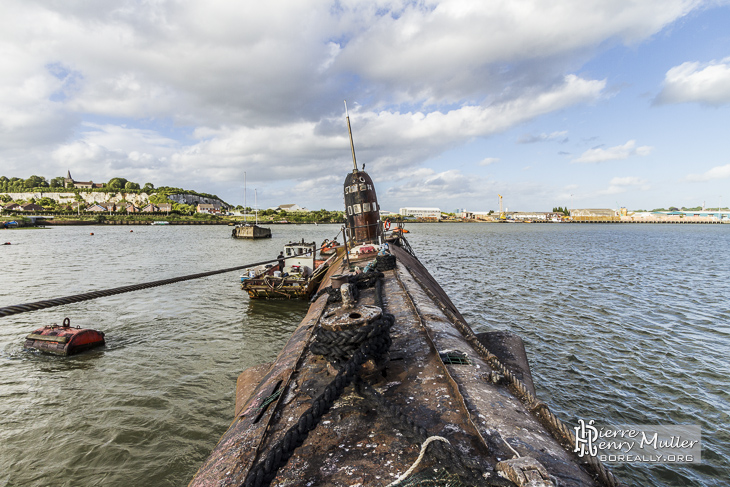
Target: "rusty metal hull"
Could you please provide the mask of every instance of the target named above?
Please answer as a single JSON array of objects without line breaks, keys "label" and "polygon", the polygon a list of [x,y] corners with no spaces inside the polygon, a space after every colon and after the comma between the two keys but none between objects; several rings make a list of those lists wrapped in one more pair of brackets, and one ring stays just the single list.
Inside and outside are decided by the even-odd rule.
[{"label": "rusty metal hull", "polygon": [[244,280],[241,284],[241,288],[247,292],[252,299],[309,299],[321,281],[325,273],[321,273],[310,277],[297,277],[287,278],[275,277],[267,275],[259,278]]},{"label": "rusty metal hull", "polygon": [[[419,261],[398,247],[391,246],[397,261],[396,269],[384,271],[383,283],[384,311],[393,315],[396,321],[390,331],[392,341],[386,363],[364,372],[373,389],[430,435],[447,438],[462,461],[483,473],[483,485],[508,485],[496,480],[495,466],[520,455],[520,460],[533,459],[543,466],[546,483],[537,485],[550,485],[550,475],[563,487],[599,485],[575,456],[556,440],[536,415],[505,385],[493,380],[495,369],[470,344],[457,325],[463,318],[445,293]],[[341,303],[328,304],[325,293],[313,303],[308,313],[274,362],[246,372],[239,380],[234,421],[191,482],[190,486],[215,486],[242,485],[249,472],[303,415],[337,372],[324,358],[310,352],[313,336],[325,317],[337,315]],[[325,485],[329,486],[386,485],[405,472],[418,459],[420,443],[404,433],[393,419],[349,386],[276,475],[271,485]],[[331,276],[348,272],[350,267],[340,259],[329,268],[321,287],[329,285]],[[356,306],[371,307],[377,304],[373,289],[363,289]],[[444,352],[461,354],[465,359],[462,365],[443,360]],[[436,465],[428,455],[418,469],[423,470]]]},{"label": "rusty metal hull", "polygon": [[27,349],[33,349],[56,355],[66,356],[82,352],[89,349],[105,345],[104,333],[97,330],[76,328],[65,326],[52,325],[37,329],[27,336],[24,347]]},{"label": "rusty metal hull", "polygon": [[368,174],[363,171],[355,171],[348,174],[344,183],[345,212],[347,221],[348,238],[353,245],[366,242],[375,242],[381,234],[380,210],[372,180]]},{"label": "rusty metal hull", "polygon": [[233,228],[232,233],[232,237],[237,238],[246,239],[250,239],[271,238],[272,234],[270,229],[265,227],[261,227],[257,225],[245,224],[247,225],[238,225]]}]

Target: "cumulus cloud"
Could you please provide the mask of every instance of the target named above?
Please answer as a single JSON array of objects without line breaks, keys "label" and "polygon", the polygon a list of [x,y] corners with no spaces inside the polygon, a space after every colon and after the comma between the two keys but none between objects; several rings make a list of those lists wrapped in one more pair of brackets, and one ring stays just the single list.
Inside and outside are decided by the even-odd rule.
[{"label": "cumulus cloud", "polygon": [[124,177],[130,180],[145,182],[153,181],[160,182],[174,175],[174,168],[170,164],[169,157],[178,147],[178,141],[160,135],[155,131],[123,127],[108,124],[104,125],[87,123],[83,125],[83,137],[60,146],[52,152],[52,157],[59,167],[70,170],[78,179],[94,179],[98,182],[108,180],[114,177]]},{"label": "cumulus cloud", "polygon": [[[0,50],[3,54],[3,75],[0,81],[0,155],[8,172],[48,166],[50,173],[64,173],[67,167],[90,178],[124,175],[143,180],[158,176],[160,183],[221,186],[241,179],[245,170],[252,180],[296,188],[307,178],[349,163],[349,145],[342,121],[342,99],[351,100],[357,154],[369,167],[387,166],[392,172],[417,170],[428,159],[471,140],[499,133],[541,116],[602,99],[607,82],[574,75],[576,67],[606,45],[639,43],[697,7],[699,0],[562,0],[556,3],[537,0],[498,0],[484,4],[466,0],[393,0],[237,2],[231,0],[128,2],[51,2],[39,0],[4,0],[0,17]],[[557,141],[559,132],[534,136]]]},{"label": "cumulus cloud", "polygon": [[[360,72],[362,77],[399,93],[402,97],[428,100],[433,103],[456,102],[465,97],[482,96],[484,87],[495,88],[503,84],[506,79],[523,83],[556,76],[566,65],[566,56],[585,51],[606,41],[617,39],[630,44],[646,38],[691,10],[699,2],[682,0],[636,2],[611,0],[543,2],[536,0],[477,2],[466,0],[433,2],[394,2],[370,5],[362,1],[344,15],[356,15],[372,22],[360,21],[354,24],[361,29],[343,48],[335,65]],[[504,65],[506,69],[489,69]]]},{"label": "cumulus cloud", "polygon": [[487,157],[480,161],[479,164],[481,166],[485,166],[493,164],[499,162],[500,160],[499,158],[489,157]]},{"label": "cumulus cloud", "polygon": [[317,0],[306,3],[282,0],[274,4],[212,0],[208,2],[140,2],[132,6],[104,0],[88,4],[7,0],[0,43],[13,46],[23,58],[69,66],[80,76],[69,101],[71,109],[114,116],[172,116],[187,123],[211,121],[254,124],[294,117],[316,118],[329,112],[345,94],[368,92],[373,108],[401,102],[456,102],[491,99],[510,84],[512,96],[527,88],[539,88],[562,76],[570,56],[614,38],[630,44],[651,35],[690,10],[694,3],[683,0],[637,2],[609,0],[565,0],[556,6],[535,0],[505,0],[485,4],[456,0],[426,2],[392,1],[335,3],[329,0]]},{"label": "cumulus cloud", "polygon": [[404,183],[389,188],[386,192],[388,199],[410,205],[433,206],[433,201],[443,201],[452,200],[465,201],[484,194],[486,183],[483,179],[461,173],[459,170],[450,170],[437,173],[432,170],[423,170],[409,177]]},{"label": "cumulus cloud", "polygon": [[616,160],[621,160],[626,159],[631,156],[645,156],[650,154],[653,148],[649,146],[644,146],[636,147],[636,140],[630,140],[622,145],[611,147],[607,149],[600,148],[593,148],[586,151],[579,157],[571,161],[575,163],[595,163]]},{"label": "cumulus cloud", "polygon": [[691,174],[687,175],[684,179],[685,181],[694,182],[702,182],[711,181],[719,179],[725,179],[730,178],[730,164],[726,164],[728,165],[714,167],[707,171],[703,173],[697,174]]},{"label": "cumulus cloud", "polygon": [[[386,169],[390,172],[413,167],[443,150],[471,137],[486,136],[503,131],[515,124],[554,110],[598,97],[605,84],[601,81],[585,80],[569,75],[565,80],[548,91],[524,96],[507,102],[485,106],[467,106],[445,112],[436,111],[430,112],[367,111],[357,106],[353,107],[351,114],[357,156],[360,163],[368,163],[368,168]],[[209,179],[220,182],[229,178],[241,179],[243,171],[260,180],[298,179],[329,171],[334,167],[349,168],[349,141],[342,115],[323,119],[318,122],[300,121],[272,126],[247,127],[243,126],[201,127],[192,134],[199,142],[181,148],[170,155],[170,162],[177,172],[200,175],[204,172]]]},{"label": "cumulus cloud", "polygon": [[662,90],[656,99],[654,103],[663,104],[693,102],[711,106],[718,106],[730,103],[730,57],[725,59],[704,64],[697,62],[686,62],[669,70],[665,77]]}]

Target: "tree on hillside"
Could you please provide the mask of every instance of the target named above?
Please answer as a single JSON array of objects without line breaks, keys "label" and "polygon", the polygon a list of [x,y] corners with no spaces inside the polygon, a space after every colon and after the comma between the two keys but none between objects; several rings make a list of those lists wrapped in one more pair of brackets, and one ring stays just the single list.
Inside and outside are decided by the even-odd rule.
[{"label": "tree on hillside", "polygon": [[48,187],[49,185],[45,178],[37,175],[33,175],[24,181],[25,188],[29,188],[44,187]]},{"label": "tree on hillside", "polygon": [[111,189],[123,189],[127,183],[127,180],[123,178],[113,178],[108,182],[107,187]]},{"label": "tree on hillside", "polygon": [[125,184],[124,188],[129,190],[140,189],[140,185],[138,183],[134,183],[134,182],[129,181]]},{"label": "tree on hillside", "polygon": [[65,182],[65,178],[63,177],[55,177],[57,178],[52,178],[49,184],[49,186],[55,188],[60,187],[64,187]]},{"label": "tree on hillside", "polygon": [[167,195],[165,194],[155,193],[157,194],[150,195],[149,198],[149,202],[154,204],[157,205],[167,203],[171,203],[169,204],[176,203],[172,200],[168,199]]},{"label": "tree on hillside", "polygon": [[143,191],[149,194],[153,189],[154,191],[154,185],[151,183],[148,182],[144,184]]},{"label": "tree on hillside", "polygon": [[190,205],[176,203],[172,202],[172,208],[174,212],[176,212],[180,214],[191,214],[195,213],[196,209],[196,208]]},{"label": "tree on hillside", "polygon": [[57,202],[51,198],[47,197],[42,197],[37,203],[45,208],[56,208],[57,206]]}]

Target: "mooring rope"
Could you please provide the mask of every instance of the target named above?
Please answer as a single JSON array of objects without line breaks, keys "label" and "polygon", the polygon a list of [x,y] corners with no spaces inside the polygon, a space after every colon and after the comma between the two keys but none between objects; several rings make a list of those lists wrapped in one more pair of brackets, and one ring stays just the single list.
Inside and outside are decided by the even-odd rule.
[{"label": "mooring rope", "polygon": [[419,455],[417,459],[405,473],[389,484],[385,487],[395,487],[410,476],[420,463],[424,457],[429,444],[435,441],[441,441],[450,444],[449,440],[440,436],[431,436],[422,444],[421,449]]},{"label": "mooring rope", "polygon": [[244,269],[270,263],[277,262],[277,259],[269,260],[212,271],[171,278],[132,285],[103,290],[93,291],[81,294],[28,303],[4,307],[0,309],[0,317],[2,317],[54,307],[104,297],[161,286],[174,283],[206,277],[210,276]]},{"label": "mooring rope", "polygon": [[278,469],[285,465],[296,449],[303,444],[309,434],[319,423],[322,417],[327,413],[342,394],[347,386],[355,379],[362,365],[370,358],[377,359],[387,352],[390,345],[390,339],[388,331],[394,322],[393,316],[386,314],[374,322],[377,333],[362,344],[346,364],[344,364],[335,378],[313,402],[311,407],[302,414],[296,424],[289,428],[283,437],[273,445],[267,455],[249,471],[242,485],[246,487],[267,487],[276,476]]},{"label": "mooring rope", "polygon": [[[377,411],[390,420],[394,428],[398,430],[407,440],[423,444],[431,435],[427,429],[406,414],[402,408],[378,392],[369,384],[363,380],[356,380],[356,392],[368,401]],[[505,482],[501,478],[494,476],[487,478],[482,467],[469,460],[448,442],[446,444],[436,443],[430,449],[430,454],[446,469],[454,472],[471,485],[496,486],[513,485],[509,482]]]},{"label": "mooring rope", "polygon": [[[369,402],[373,409],[389,419],[395,429],[411,441],[424,444],[418,459],[405,475],[401,477],[399,482],[410,476],[425,454],[425,448],[430,443],[429,438],[434,438],[426,429],[407,415],[401,407],[390,401],[372,387],[365,378],[354,376],[355,392]],[[371,324],[362,326],[353,330],[330,331],[319,328],[315,336],[315,340],[310,346],[310,352],[323,356],[338,368],[351,357],[358,346],[378,333],[378,320]],[[460,453],[445,439],[445,444],[439,443],[432,445],[429,454],[448,469],[455,470],[460,478],[469,479],[472,485],[498,486],[513,485],[497,477],[488,482],[481,468],[464,459]],[[393,318],[392,314],[385,312],[385,303],[383,297],[383,272],[372,270],[359,276],[359,280],[352,280],[353,285],[366,284],[362,287],[371,287],[373,280],[368,278],[367,274],[373,274],[377,278],[374,282],[375,292],[374,300],[376,305],[382,309],[384,317]],[[385,264],[390,269],[396,269],[395,257],[389,254],[387,258],[381,259],[380,263]],[[388,333],[388,347],[391,339]]]},{"label": "mooring rope", "polygon": [[[413,273],[409,267],[405,266],[411,276],[434,303],[436,303],[452,322],[465,339],[490,366],[501,373],[516,393],[517,397],[524,402],[530,411],[538,418],[554,437],[566,450],[571,451],[576,444],[576,440],[572,431],[550,410],[548,405],[535,397],[522,381],[500,362],[498,358],[481,343],[471,327],[440,302],[437,298],[419,278]],[[596,477],[608,487],[626,487],[598,458],[591,455],[578,459],[585,461],[593,471]]]},{"label": "mooring rope", "polygon": [[[241,270],[271,263],[278,262],[278,258],[269,260],[237,266],[229,268],[183,276],[144,283],[103,290],[89,292],[81,294],[4,307],[0,308],[0,317],[2,317],[54,307],[104,297],[156,287],[179,282],[201,278],[219,274]],[[313,250],[314,255],[325,247],[321,247]]]}]

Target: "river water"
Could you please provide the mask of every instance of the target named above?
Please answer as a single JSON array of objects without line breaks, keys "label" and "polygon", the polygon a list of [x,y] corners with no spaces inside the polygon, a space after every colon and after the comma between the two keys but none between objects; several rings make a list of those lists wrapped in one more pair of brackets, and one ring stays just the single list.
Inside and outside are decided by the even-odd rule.
[{"label": "river water", "polygon": [[[728,363],[730,352],[730,225],[599,225],[411,224],[409,240],[416,254],[441,284],[476,331],[508,329],[523,336],[539,396],[570,426],[592,419],[598,424],[699,424],[702,428],[702,464],[611,464],[615,473],[633,486],[721,486],[730,478]],[[239,288],[237,272],[190,281],[0,319],[0,486],[185,486],[232,420],[236,377],[245,367],[274,359],[307,310],[306,303],[250,301]],[[231,240],[229,226],[102,226],[3,231],[0,238],[14,245],[0,247],[0,307],[240,265],[276,257],[284,242],[304,238],[318,243],[337,234],[339,227],[332,225],[273,226],[274,238],[261,241]],[[105,331],[107,347],[66,359],[23,350],[24,336],[39,326],[61,321],[68,316],[73,324]]]}]

